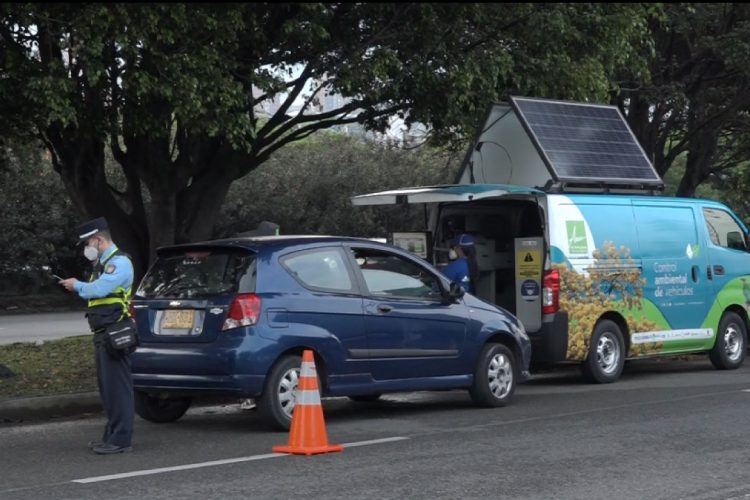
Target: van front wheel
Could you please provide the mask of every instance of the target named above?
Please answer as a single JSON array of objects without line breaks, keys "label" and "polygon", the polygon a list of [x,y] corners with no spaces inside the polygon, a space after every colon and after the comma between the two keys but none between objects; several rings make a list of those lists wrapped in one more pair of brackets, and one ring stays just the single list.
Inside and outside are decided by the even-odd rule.
[{"label": "van front wheel", "polygon": [[611,320],[602,320],[597,323],[591,338],[588,355],[582,366],[582,371],[585,379],[594,383],[610,383],[616,381],[622,373],[625,357],[623,335],[618,325]]},{"label": "van front wheel", "polygon": [[744,362],[747,340],[747,334],[744,322],[740,316],[733,312],[727,312],[723,316],[720,322],[715,343],[709,355],[711,362],[715,368],[722,370],[736,369]]}]

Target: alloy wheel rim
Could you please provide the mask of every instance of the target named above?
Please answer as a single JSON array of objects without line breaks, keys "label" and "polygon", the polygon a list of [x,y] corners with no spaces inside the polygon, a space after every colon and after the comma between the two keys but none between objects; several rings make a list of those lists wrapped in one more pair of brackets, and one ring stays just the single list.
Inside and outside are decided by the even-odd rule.
[{"label": "alloy wheel rim", "polygon": [[511,362],[505,354],[499,353],[494,355],[490,361],[488,369],[488,378],[490,390],[495,397],[500,399],[506,396],[511,390],[513,383],[513,372]]},{"label": "alloy wheel rim", "polygon": [[279,404],[284,414],[291,419],[296,400],[298,383],[299,383],[299,368],[292,368],[285,372],[280,381],[278,388],[278,398]]},{"label": "alloy wheel rim", "polygon": [[731,361],[736,361],[740,356],[742,352],[742,338],[736,325],[730,323],[727,327],[724,333],[724,346],[726,354]]},{"label": "alloy wheel rim", "polygon": [[613,334],[609,332],[606,332],[600,336],[597,346],[597,361],[602,371],[607,374],[610,374],[616,371],[619,361],[620,353],[619,343],[615,339]]}]

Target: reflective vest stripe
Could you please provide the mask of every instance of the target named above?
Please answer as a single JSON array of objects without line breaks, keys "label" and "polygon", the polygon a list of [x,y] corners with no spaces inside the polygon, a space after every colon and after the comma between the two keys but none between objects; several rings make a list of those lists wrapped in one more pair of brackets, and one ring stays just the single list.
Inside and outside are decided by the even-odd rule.
[{"label": "reflective vest stripe", "polygon": [[[122,305],[122,315],[120,316],[120,320],[130,315],[128,309],[129,303],[129,299],[133,287],[126,289],[121,286],[118,286],[115,290],[106,296],[101,298],[89,299],[87,306],[90,308],[95,308],[100,306],[115,305]],[[116,255],[120,253],[119,248],[109,256],[105,261],[101,263],[101,267],[103,270],[108,261]],[[93,282],[101,276],[101,272],[93,272],[90,278],[89,282]]]}]

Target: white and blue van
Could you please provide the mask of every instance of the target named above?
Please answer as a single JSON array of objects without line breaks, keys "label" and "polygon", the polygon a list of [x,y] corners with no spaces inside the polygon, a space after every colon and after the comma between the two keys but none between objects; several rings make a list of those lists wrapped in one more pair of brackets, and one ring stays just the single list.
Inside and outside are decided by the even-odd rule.
[{"label": "white and blue van", "polygon": [[[584,375],[593,382],[604,383],[619,379],[626,358],[708,352],[711,362],[719,369],[739,368],[745,358],[750,300],[750,257],[747,228],[727,206],[714,201],[660,196],[661,182],[622,119],[616,107],[517,98],[512,107],[498,104],[491,108],[456,184],[393,190],[353,197],[354,205],[408,204],[427,203],[430,207],[428,259],[439,266],[447,261],[447,242],[458,232],[470,233],[475,239],[478,275],[475,287],[477,297],[514,313],[524,325],[532,342],[532,364],[581,362]],[[497,143],[498,155],[486,151],[480,177],[491,182],[476,183],[475,153],[488,143]],[[524,182],[507,184],[494,182],[511,179]],[[526,142],[537,152],[538,158],[525,148]]]}]

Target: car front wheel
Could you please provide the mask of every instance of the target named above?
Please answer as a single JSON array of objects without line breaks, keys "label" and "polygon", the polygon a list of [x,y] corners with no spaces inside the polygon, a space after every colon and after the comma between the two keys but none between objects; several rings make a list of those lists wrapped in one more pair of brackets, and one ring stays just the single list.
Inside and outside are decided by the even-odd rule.
[{"label": "car front wheel", "polygon": [[499,407],[507,405],[512,398],[515,388],[518,372],[515,358],[509,348],[501,344],[488,344],[483,347],[476,364],[473,383],[469,393],[475,405],[487,407]]}]

